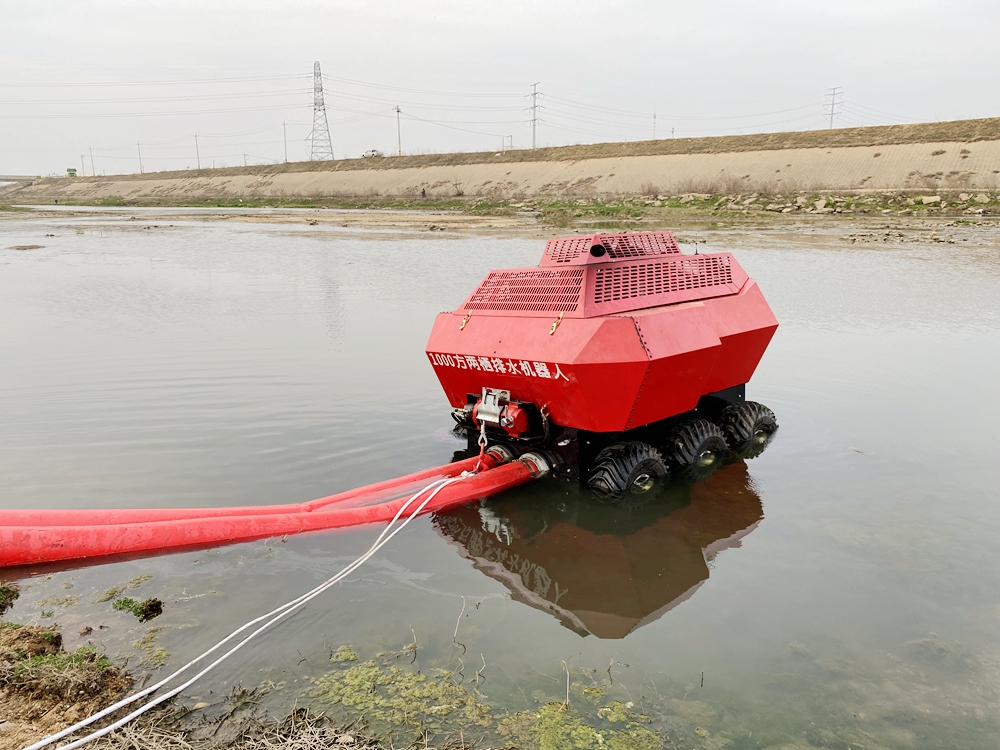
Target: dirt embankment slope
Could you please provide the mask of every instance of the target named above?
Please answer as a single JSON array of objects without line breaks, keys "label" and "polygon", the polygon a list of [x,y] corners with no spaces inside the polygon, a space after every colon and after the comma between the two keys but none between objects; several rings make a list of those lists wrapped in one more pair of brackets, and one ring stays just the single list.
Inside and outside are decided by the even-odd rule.
[{"label": "dirt embankment slope", "polygon": [[256,167],[182,171],[107,177],[44,179],[31,186],[8,190],[0,199],[19,202],[55,200],[96,201],[117,198],[128,201],[186,202],[244,197],[282,199],[357,196],[426,196],[437,198],[458,195],[505,197],[544,195],[595,196],[671,192],[737,193],[755,191],[949,189],[993,189],[1000,185],[1000,118],[953,122],[738,136],[601,144],[494,153],[485,152],[297,163]]}]

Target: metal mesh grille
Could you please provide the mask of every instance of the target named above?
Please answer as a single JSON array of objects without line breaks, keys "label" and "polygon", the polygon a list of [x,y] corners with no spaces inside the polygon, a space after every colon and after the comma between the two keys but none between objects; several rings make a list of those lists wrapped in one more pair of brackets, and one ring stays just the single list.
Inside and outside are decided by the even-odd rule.
[{"label": "metal mesh grille", "polygon": [[592,244],[592,237],[578,237],[576,238],[556,239],[547,241],[544,255],[550,260],[555,263],[567,263],[577,258],[581,253],[589,251]]},{"label": "metal mesh grille", "polygon": [[618,259],[673,254],[679,254],[680,250],[672,234],[668,232],[645,232],[631,234],[602,236],[599,241],[607,248],[609,257],[613,259]]},{"label": "metal mesh grille", "polygon": [[681,252],[671,232],[637,232],[617,235],[599,235],[595,236],[554,239],[547,242],[543,259],[552,263],[571,263],[582,255],[588,253],[593,245],[603,245],[607,251],[607,259],[611,260],[677,254]]},{"label": "metal mesh grille", "polygon": [[573,269],[497,271],[491,273],[464,305],[464,310],[521,311],[543,311],[570,312],[578,310],[584,271],[583,267]]},{"label": "metal mesh grille", "polygon": [[675,260],[596,268],[593,302],[601,303],[695,289],[732,284],[732,273],[728,256],[683,257]]}]

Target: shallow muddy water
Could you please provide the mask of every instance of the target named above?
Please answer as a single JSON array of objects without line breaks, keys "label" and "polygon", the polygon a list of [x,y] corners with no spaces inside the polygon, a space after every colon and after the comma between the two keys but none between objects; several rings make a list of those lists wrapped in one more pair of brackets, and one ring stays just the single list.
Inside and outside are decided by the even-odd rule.
[{"label": "shallow muddy water", "polygon": [[[1000,736],[1000,409],[1000,255],[988,234],[962,247],[905,243],[857,247],[828,234],[781,237],[775,232],[707,235],[701,250],[730,249],[762,288],[782,325],[747,391],[776,412],[781,428],[762,456],[730,464],[702,482],[670,485],[641,510],[610,509],[572,486],[552,480],[525,487],[487,503],[417,520],[364,568],[189,690],[186,701],[216,703],[238,686],[269,685],[274,707],[305,700],[313,680],[334,668],[329,653],[349,643],[362,662],[382,652],[405,670],[446,668],[496,710],[523,711],[565,699],[568,668],[573,704],[585,712],[584,686],[597,686],[649,717],[652,727],[683,746],[995,747]],[[449,409],[422,351],[435,313],[457,306],[490,268],[537,264],[543,243],[525,238],[451,237],[201,221],[174,215],[135,222],[101,214],[73,219],[39,216],[0,221],[0,507],[127,507],[264,504],[301,501],[449,461],[464,446],[451,435]],[[98,600],[107,588],[149,574],[130,594],[164,599],[155,639],[177,667],[244,621],[316,585],[364,551],[380,530],[366,527],[138,560],[16,571],[25,592],[8,617],[18,622],[61,623],[70,648],[94,639],[142,673],[150,655],[132,646],[150,627]]]}]

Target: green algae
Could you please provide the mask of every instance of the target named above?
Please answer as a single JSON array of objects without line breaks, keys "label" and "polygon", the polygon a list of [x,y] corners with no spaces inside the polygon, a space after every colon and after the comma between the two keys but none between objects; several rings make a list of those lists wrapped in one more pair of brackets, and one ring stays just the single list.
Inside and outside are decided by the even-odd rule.
[{"label": "green algae", "polygon": [[138,640],[132,644],[134,648],[145,653],[140,660],[139,665],[153,670],[157,670],[164,666],[170,657],[170,653],[165,649],[157,645],[158,635],[162,628],[158,627],[152,627]]},{"label": "green algae", "polygon": [[451,671],[435,669],[433,674],[404,670],[397,666],[380,664],[374,661],[367,661],[350,667],[343,671],[333,671],[315,681],[311,694],[324,703],[342,706],[350,713],[363,717],[371,724],[403,727],[427,733],[444,733],[451,727],[486,727],[490,725],[490,707],[479,703],[477,698],[453,682]]},{"label": "green algae", "polygon": [[341,663],[354,662],[358,661],[358,657],[350,645],[343,645],[330,655],[330,662]]},{"label": "green algae", "polygon": [[665,744],[664,738],[640,723],[641,717],[628,710],[627,705],[614,700],[611,706],[605,707],[598,712],[608,723],[625,725],[621,727],[594,727],[570,707],[560,703],[549,703],[535,711],[518,713],[502,720],[497,728],[499,734],[524,750],[660,750]]},{"label": "green algae", "polygon": [[101,603],[111,601],[118,598],[126,589],[126,584],[121,584],[109,588],[99,597],[94,600],[95,603]]},{"label": "green algae", "polygon": [[666,740],[647,726],[650,718],[634,710],[634,703],[616,700],[605,701],[607,689],[601,685],[585,686],[574,682],[572,694],[587,696],[586,709],[582,712],[560,703],[545,704],[535,711],[524,711],[513,715],[495,710],[484,702],[480,692],[458,683],[460,676],[447,669],[419,670],[401,666],[396,660],[399,654],[389,654],[362,663],[350,646],[343,646],[331,654],[331,660],[341,666],[315,680],[309,694],[320,703],[335,707],[343,714],[339,719],[364,722],[374,730],[399,735],[399,739],[411,742],[436,736],[463,734],[467,738],[476,733],[525,750],[586,750],[593,748],[616,750],[650,750],[663,748]]},{"label": "green algae", "polygon": [[124,597],[115,600],[112,604],[112,608],[117,611],[131,611],[135,607],[137,603],[134,599],[128,597]]},{"label": "green algae", "polygon": [[1000,721],[992,710],[994,696],[1000,693],[1000,655],[974,650],[932,633],[928,637],[899,643],[896,652],[856,653],[832,644],[792,643],[775,657],[774,672],[751,678],[758,691],[747,690],[748,678],[735,673],[704,686],[696,673],[689,682],[664,675],[656,680],[625,665],[602,680],[599,669],[570,668],[570,686],[543,673],[511,680],[523,703],[506,684],[471,680],[471,671],[457,672],[430,669],[448,662],[428,662],[423,650],[412,667],[406,650],[385,652],[366,662],[365,652],[346,646],[330,652],[332,671],[314,681],[310,694],[343,721],[365,721],[377,735],[391,738],[397,747],[460,735],[483,746],[520,748],[524,750],[646,750],[650,748],[683,748],[693,750],[803,750],[807,748],[882,750],[960,746],[969,750],[992,750],[990,738],[1000,733]]},{"label": "green algae", "polygon": [[155,671],[163,667],[169,661],[170,653],[161,647],[155,647],[146,653],[139,661],[139,665]]},{"label": "green algae", "polygon": [[102,603],[118,599],[128,588],[137,588],[147,581],[153,578],[153,574],[142,574],[127,581],[108,588],[102,595],[93,600],[96,603]]},{"label": "green algae", "polygon": [[72,606],[78,603],[80,599],[80,596],[69,595],[71,596],[57,597],[49,597],[39,601],[37,604],[40,606],[52,606],[67,607]]}]

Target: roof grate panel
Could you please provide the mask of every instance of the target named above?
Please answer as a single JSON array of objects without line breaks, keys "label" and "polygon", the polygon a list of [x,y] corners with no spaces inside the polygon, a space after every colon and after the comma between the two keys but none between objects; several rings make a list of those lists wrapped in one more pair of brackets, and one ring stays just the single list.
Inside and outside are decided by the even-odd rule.
[{"label": "roof grate panel", "polygon": [[602,246],[606,252],[606,257],[601,257],[602,261],[681,254],[674,236],[669,232],[636,232],[611,235],[601,235],[555,239],[549,241],[546,246],[542,261],[543,265],[555,265],[580,263],[588,260],[591,247]]},{"label": "roof grate panel", "polygon": [[506,271],[493,271],[470,297],[462,308],[467,311],[536,311],[573,312],[579,308],[581,288],[584,276],[584,268],[547,269],[529,269]]},{"label": "roof grate panel", "polygon": [[601,267],[595,269],[593,302],[597,304],[731,284],[733,279],[729,256],[725,255],[713,256],[690,256],[660,261]]}]

